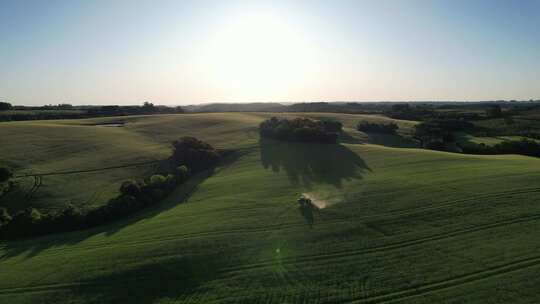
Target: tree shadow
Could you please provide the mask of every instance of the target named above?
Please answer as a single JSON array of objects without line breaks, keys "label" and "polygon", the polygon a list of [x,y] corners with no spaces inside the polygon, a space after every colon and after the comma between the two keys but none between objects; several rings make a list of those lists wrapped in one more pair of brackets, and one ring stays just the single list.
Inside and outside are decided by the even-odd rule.
[{"label": "tree shadow", "polygon": [[[102,275],[69,288],[70,297],[83,300],[91,299],[96,303],[153,303],[160,300],[176,300],[183,297],[190,297],[191,295],[209,292],[209,288],[202,285],[204,283],[220,277],[219,271],[230,263],[228,259],[235,253],[228,250],[223,250],[212,254],[208,253],[197,255],[179,255],[165,258],[158,263],[154,260],[146,261],[141,261],[140,265]],[[52,293],[43,297],[43,303],[54,303],[63,302],[65,294],[60,293]]]},{"label": "tree shadow", "polygon": [[262,138],[260,139],[260,152],[261,162],[264,168],[277,172],[284,171],[292,184],[301,185],[309,189],[316,183],[324,183],[333,185],[338,188],[342,187],[343,182],[353,179],[360,179],[365,172],[371,170],[364,161],[358,155],[342,145],[338,144],[312,144],[283,142]]}]

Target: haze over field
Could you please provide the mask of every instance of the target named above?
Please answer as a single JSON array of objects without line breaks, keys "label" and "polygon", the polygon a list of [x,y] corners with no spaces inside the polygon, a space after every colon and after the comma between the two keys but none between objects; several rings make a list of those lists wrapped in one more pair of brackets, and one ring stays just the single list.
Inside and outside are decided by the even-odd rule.
[{"label": "haze over field", "polygon": [[44,1],[1,1],[0,6],[0,100],[29,105],[66,102],[74,104],[138,104],[146,99],[161,104],[188,104],[208,102],[355,100],[461,100],[540,99],[540,88],[537,84],[540,67],[540,1],[454,1],[136,1]]}]

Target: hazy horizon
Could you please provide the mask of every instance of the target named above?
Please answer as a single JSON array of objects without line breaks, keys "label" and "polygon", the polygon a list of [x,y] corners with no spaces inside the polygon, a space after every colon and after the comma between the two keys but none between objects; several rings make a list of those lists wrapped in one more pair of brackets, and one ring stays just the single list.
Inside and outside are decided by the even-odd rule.
[{"label": "hazy horizon", "polygon": [[141,1],[135,5],[129,1],[0,1],[0,100],[19,105],[39,105],[52,103],[93,104],[140,104],[144,101],[174,105],[213,103],[343,101],[468,101],[540,99],[538,82],[540,67],[540,1],[414,1]]}]

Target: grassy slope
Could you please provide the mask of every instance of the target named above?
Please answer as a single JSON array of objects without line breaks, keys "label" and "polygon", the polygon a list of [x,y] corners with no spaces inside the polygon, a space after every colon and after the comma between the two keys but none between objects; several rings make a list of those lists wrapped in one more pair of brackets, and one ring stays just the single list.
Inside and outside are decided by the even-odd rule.
[{"label": "grassy slope", "polygon": [[[74,120],[38,121],[2,123],[0,127],[0,137],[10,144],[0,146],[0,165],[4,163],[17,169],[17,174],[58,172],[120,166],[166,158],[170,153],[170,142],[182,136],[194,135],[220,148],[236,149],[255,144],[258,139],[258,124],[272,114],[245,114],[239,113],[221,114],[212,114],[136,116]],[[23,190],[0,198],[0,205],[15,211],[31,205],[42,209],[52,209],[60,207],[69,202],[80,205],[99,205],[114,197],[121,182],[130,178],[141,178],[149,175],[152,170],[151,166],[128,167],[101,172],[66,175],[44,176],[42,188],[30,199],[25,196],[34,184],[34,178],[21,179]],[[279,116],[290,117],[306,115],[313,117],[338,117],[352,135],[349,139],[353,141],[372,141],[377,143],[393,145],[408,142],[397,136],[385,136],[369,135],[352,130],[359,119],[376,120],[390,120],[387,118],[363,115],[342,115],[313,113],[315,114],[283,114]],[[124,127],[105,127],[96,125],[113,122],[125,122]],[[412,122],[398,121],[404,132],[409,132]]]},{"label": "grassy slope", "polygon": [[[2,123],[0,127],[0,137],[10,144],[0,146],[1,161],[16,168],[16,174],[20,175],[28,173],[43,173],[90,169],[144,162],[158,159],[166,155],[167,150],[143,137],[119,128],[110,128],[90,126],[70,125],[70,121],[37,121],[35,122],[24,122]],[[106,175],[101,172],[89,174],[63,175],[44,177],[42,186],[30,202],[17,192],[0,199],[0,204],[13,209],[18,209],[29,204],[42,208],[55,208],[71,201],[78,204],[97,204],[102,203],[115,194],[121,181],[133,176],[142,176],[151,169],[147,167],[129,168],[109,171]],[[33,183],[33,178],[22,179],[24,190],[29,189]]]},{"label": "grassy slope", "polygon": [[[254,129],[261,114],[216,114],[176,118],[133,118],[133,126],[126,125],[126,132],[164,146],[177,132],[194,134],[224,148],[238,146],[246,148],[240,158],[219,169],[210,177],[199,176],[181,188],[157,209],[148,210],[132,218],[92,230],[0,244],[0,302],[18,303],[47,302],[78,302],[203,303],[220,302],[271,303],[298,302],[321,303],[358,301],[375,303],[391,300],[407,303],[474,302],[526,303],[537,302],[540,239],[536,234],[540,224],[539,160],[521,156],[473,156],[412,149],[388,148],[376,145],[312,145],[259,142]],[[303,191],[328,201],[328,207],[320,211],[301,213],[294,201]]]}]

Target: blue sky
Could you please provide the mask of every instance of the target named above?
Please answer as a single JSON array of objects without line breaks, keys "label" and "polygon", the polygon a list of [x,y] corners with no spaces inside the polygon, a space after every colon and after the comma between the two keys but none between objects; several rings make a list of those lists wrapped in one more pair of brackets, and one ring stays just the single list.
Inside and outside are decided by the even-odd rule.
[{"label": "blue sky", "polygon": [[299,101],[459,100],[540,99],[540,1],[413,1],[143,1],[12,1],[0,0],[0,100],[20,104],[68,103],[79,104],[137,104],[147,100],[162,104],[190,104],[206,102]]}]

